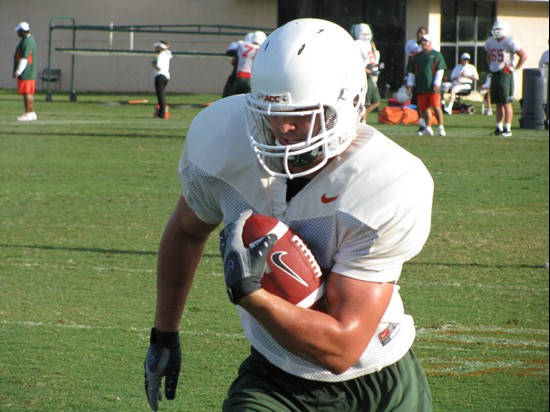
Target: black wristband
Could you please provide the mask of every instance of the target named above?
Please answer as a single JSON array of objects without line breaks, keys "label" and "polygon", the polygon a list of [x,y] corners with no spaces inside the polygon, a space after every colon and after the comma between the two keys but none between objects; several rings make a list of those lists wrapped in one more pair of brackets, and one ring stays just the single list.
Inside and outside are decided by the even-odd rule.
[{"label": "black wristband", "polygon": [[227,293],[230,300],[233,304],[237,304],[240,299],[261,288],[261,284],[259,279],[254,277],[249,277],[241,280],[233,284],[227,289]]},{"label": "black wristband", "polygon": [[175,348],[180,346],[179,332],[164,332],[160,331],[153,327],[151,330],[150,343],[159,345],[159,346],[171,349]]}]

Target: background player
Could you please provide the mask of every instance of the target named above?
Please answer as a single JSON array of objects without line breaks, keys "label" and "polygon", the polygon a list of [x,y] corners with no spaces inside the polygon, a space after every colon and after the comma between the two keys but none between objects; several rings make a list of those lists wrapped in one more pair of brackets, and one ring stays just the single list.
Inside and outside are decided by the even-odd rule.
[{"label": "background player", "polygon": [[355,42],[361,53],[363,60],[367,77],[367,84],[368,84],[365,102],[365,112],[362,117],[362,121],[366,121],[366,116],[380,105],[381,99],[380,93],[377,84],[377,79],[381,69],[383,69],[383,62],[380,66],[380,54],[373,40],[373,36],[371,26],[365,23],[361,23],[353,26],[352,30]]},{"label": "background player", "polygon": [[244,41],[238,44],[236,55],[236,76],[232,88],[231,95],[237,94],[248,93],[250,90],[250,81],[252,66],[255,57],[261,44],[265,41],[266,37],[265,33],[261,31],[254,31],[250,37],[250,41]]},{"label": "background player", "polygon": [[[513,72],[520,69],[524,64],[527,58],[527,55],[518,40],[508,34],[509,30],[507,22],[500,20],[496,20],[493,25],[491,32],[492,36],[487,39],[485,46],[487,53],[487,60],[491,74],[491,87],[490,92],[492,101],[496,106],[496,113],[497,121],[496,128],[491,135],[507,137],[512,135],[511,127],[513,118],[513,110],[512,105],[514,90],[514,81]],[[516,54],[520,58],[514,67],[514,58]]]}]

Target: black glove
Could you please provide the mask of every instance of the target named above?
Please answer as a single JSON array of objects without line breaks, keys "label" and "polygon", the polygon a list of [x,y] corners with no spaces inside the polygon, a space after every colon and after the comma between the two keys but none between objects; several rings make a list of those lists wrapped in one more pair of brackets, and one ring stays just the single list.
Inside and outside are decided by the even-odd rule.
[{"label": "black glove", "polygon": [[179,336],[178,332],[161,332],[152,327],[150,340],[150,344],[144,364],[145,389],[149,404],[154,411],[158,411],[158,401],[162,400],[161,381],[165,375],[165,394],[167,399],[171,400],[175,398],[178,379],[181,366],[181,354]]},{"label": "black glove", "polygon": [[224,264],[224,272],[228,295],[231,302],[237,304],[240,299],[261,288],[260,282],[265,270],[267,256],[269,251],[278,239],[276,235],[272,234],[266,236],[259,242],[250,249],[245,247],[242,240],[242,232],[245,221],[252,215],[252,211],[248,210],[241,214],[237,221],[226,226],[222,231],[220,235],[220,251]]}]

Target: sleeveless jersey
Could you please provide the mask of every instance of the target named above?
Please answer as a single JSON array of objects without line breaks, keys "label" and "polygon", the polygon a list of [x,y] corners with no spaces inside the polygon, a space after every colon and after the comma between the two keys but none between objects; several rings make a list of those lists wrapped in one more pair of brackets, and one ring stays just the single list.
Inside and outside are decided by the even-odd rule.
[{"label": "sleeveless jersey", "polygon": [[[433,188],[432,178],[420,160],[371,127],[364,125],[358,126],[357,137],[349,148],[330,163],[287,203],[286,198],[286,178],[271,177],[259,164],[249,144],[244,119],[244,95],[237,95],[216,102],[200,112],[191,124],[178,168],[178,173],[186,201],[201,220],[210,223],[231,223],[246,209],[279,218],[300,235],[315,255],[321,267],[331,269],[335,274],[372,282],[397,282],[404,262],[416,255],[422,248],[429,234]],[[292,354],[278,344],[255,319],[238,305],[238,310],[244,332],[252,346],[275,365],[289,373],[307,379],[323,381],[344,381],[376,371],[397,361],[408,351],[415,338],[413,318],[405,313],[397,284],[393,296],[376,333],[357,363],[345,372],[338,375]]]}]

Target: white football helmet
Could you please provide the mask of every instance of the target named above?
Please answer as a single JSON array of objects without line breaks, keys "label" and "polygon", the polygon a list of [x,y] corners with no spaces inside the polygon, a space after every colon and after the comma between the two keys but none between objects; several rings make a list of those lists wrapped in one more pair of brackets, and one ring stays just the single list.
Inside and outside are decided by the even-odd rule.
[{"label": "white football helmet", "polygon": [[370,41],[368,42],[372,41],[372,36],[373,38],[372,31],[369,24],[361,23],[356,25],[355,25],[353,29],[353,35],[355,40]]},{"label": "white football helmet", "polygon": [[409,92],[406,86],[401,86],[398,90],[396,94],[396,98],[398,102],[403,104],[412,99],[412,93]]},{"label": "white football helmet", "polygon": [[[271,175],[292,178],[306,175],[321,169],[329,159],[340,154],[349,146],[356,135],[356,129],[364,109],[363,105],[367,84],[362,58],[351,36],[341,27],[328,21],[316,19],[299,19],[287,23],[270,34],[255,57],[251,78],[251,92],[246,95],[246,123],[251,145],[260,163]],[[268,116],[310,116],[311,124],[308,134],[301,142],[285,145],[277,141],[268,121]],[[315,161],[312,168],[294,173],[290,171],[290,166],[306,167]],[[320,128],[318,135],[313,132],[315,121]]]},{"label": "white football helmet", "polygon": [[493,25],[491,31],[492,36],[497,39],[507,36],[509,31],[509,27],[507,22],[502,20],[496,20]]},{"label": "white football helmet", "polygon": [[250,32],[246,34],[243,39],[244,42],[251,42],[252,36],[253,36],[253,32]]},{"label": "white football helmet", "polygon": [[252,33],[250,40],[250,42],[260,45],[266,40],[266,35],[264,32],[260,31],[256,31]]}]

